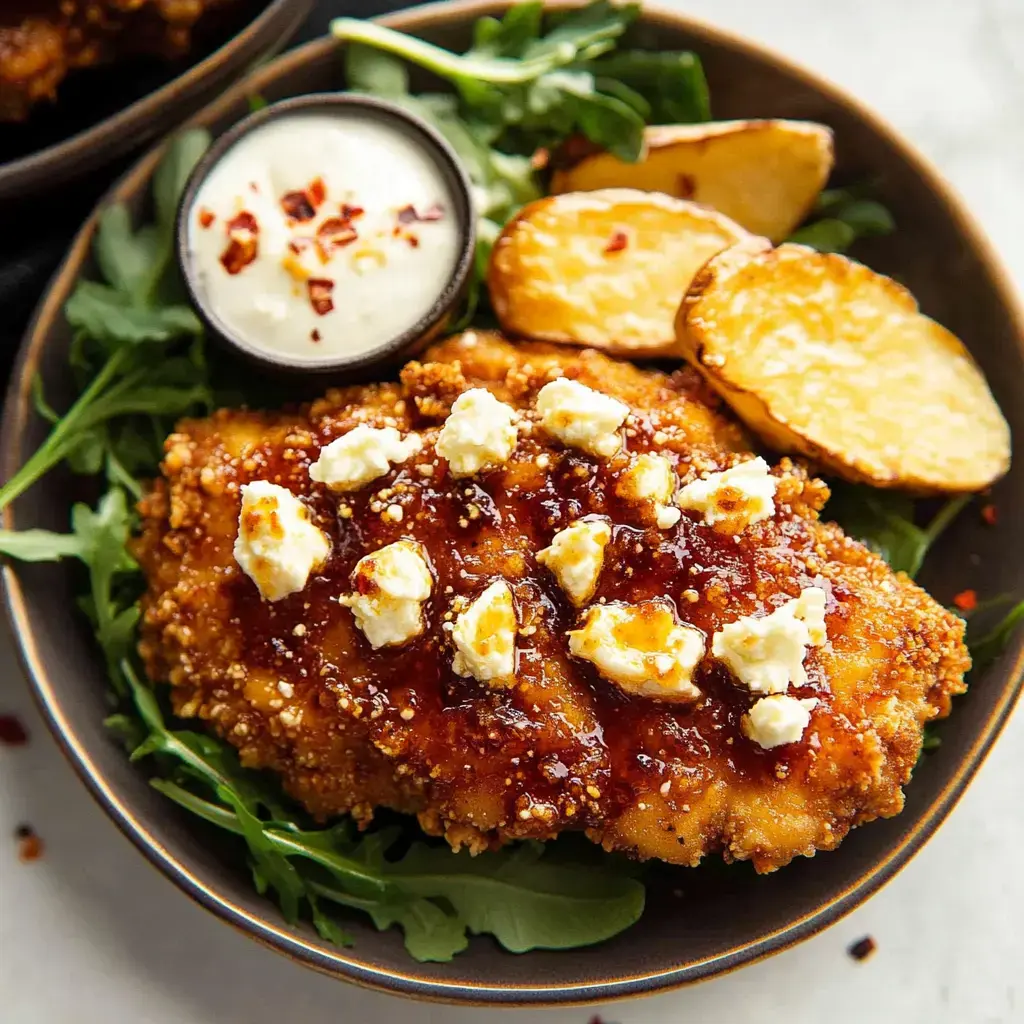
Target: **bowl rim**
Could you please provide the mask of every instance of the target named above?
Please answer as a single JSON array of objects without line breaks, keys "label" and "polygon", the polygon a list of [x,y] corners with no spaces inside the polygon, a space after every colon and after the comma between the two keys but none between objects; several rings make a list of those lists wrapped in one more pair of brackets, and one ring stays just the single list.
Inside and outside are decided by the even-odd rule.
[{"label": "bowl rim", "polygon": [[[882,859],[872,861],[841,891],[801,917],[732,948],[671,969],[658,969],[581,984],[523,985],[425,980],[408,971],[375,968],[352,959],[347,951],[289,934],[268,915],[259,917],[209,887],[162,845],[99,775],[82,741],[73,733],[39,655],[19,580],[11,565],[3,565],[5,605],[16,648],[35,700],[61,749],[96,800],[149,862],[200,904],[249,937],[317,971],[376,990],[428,1001],[486,1006],[555,1006],[582,1005],[675,989],[761,960],[812,936],[854,909],[894,876],[922,846],[956,805],[1005,725],[1024,687],[1024,632],[1005,653],[1006,685],[950,778]],[[1024,348],[1024,310],[1007,269],[963,201],[934,165],[878,115],[831,81],[746,38],[654,4],[642,9],[641,23],[684,31],[693,37],[772,64],[847,110],[897,149],[922,182],[941,201],[951,221],[970,243],[1015,329],[1018,347]],[[0,467],[9,474],[18,463],[20,442],[32,411],[30,385],[53,324],[88,255],[100,209],[129,195],[150,178],[165,145],[159,142],[111,186],[74,239],[65,258],[46,288],[20,347],[7,393],[0,436]],[[337,46],[334,40],[325,36],[279,57],[232,86],[186,122],[190,127],[216,118],[247,95]],[[507,8],[514,0],[440,0],[372,20],[400,30],[456,20],[467,20]],[[581,0],[549,0],[548,10],[578,6]],[[13,528],[13,508],[3,511],[3,526]]]},{"label": "bowl rim", "polygon": [[[344,371],[355,374],[382,368],[423,347],[445,327],[466,287],[474,264],[476,237],[471,182],[451,145],[434,127],[415,114],[383,98],[358,93],[316,92],[280,99],[244,117],[215,139],[188,176],[178,205],[174,229],[174,255],[190,301],[213,338],[262,368],[282,371],[294,377],[312,377]],[[431,305],[409,326],[371,349],[305,361],[250,342],[224,322],[202,292],[190,239],[189,219],[195,207],[200,190],[220,161],[246,136],[273,121],[319,112],[337,113],[342,124],[347,113],[394,126],[396,131],[417,141],[422,149],[431,153],[433,161],[452,194],[455,221],[459,235],[458,251],[449,275]]]},{"label": "bowl rim", "polygon": [[[312,9],[313,0],[268,0],[262,10],[248,21],[241,30],[226,40],[212,52],[165,83],[109,116],[57,142],[0,165],[0,202],[34,193],[45,186],[54,186],[86,172],[133,147],[140,130],[145,133],[145,124],[166,118],[170,107],[195,101],[205,86],[223,81],[263,53],[272,52],[289,40]],[[172,126],[163,124],[163,131]]]}]

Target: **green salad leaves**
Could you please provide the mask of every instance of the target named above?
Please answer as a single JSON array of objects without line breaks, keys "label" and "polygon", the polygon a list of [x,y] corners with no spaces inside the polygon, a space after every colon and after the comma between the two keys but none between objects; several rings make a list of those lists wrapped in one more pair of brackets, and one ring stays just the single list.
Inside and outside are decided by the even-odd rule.
[{"label": "green salad leaves", "polygon": [[[69,560],[83,577],[82,610],[92,624],[111,679],[115,712],[106,720],[111,731],[152,774],[152,785],[181,808],[237,838],[259,892],[272,894],[290,923],[307,916],[325,942],[350,943],[334,908],[366,914],[378,929],[400,927],[412,957],[443,962],[467,947],[469,934],[490,934],[508,951],[574,948],[605,940],[633,924],[644,910],[644,889],[636,868],[567,837],[551,844],[521,843],[474,858],[428,841],[406,821],[360,834],[349,820],[320,828],[282,794],[275,779],[242,767],[229,743],[178,727],[159,696],[144,680],[135,652],[142,576],[129,550],[144,479],[157,473],[164,440],[178,417],[208,412],[222,396],[217,370],[208,363],[201,323],[183,300],[172,257],[176,204],[189,173],[210,141],[203,131],[189,131],[174,139],[153,178],[153,223],[135,226],[127,209],[116,204],[103,211],[93,243],[98,280],[80,280],[64,311],[73,332],[68,374],[77,395],[60,414],[37,379],[33,388],[34,408],[51,429],[41,446],[0,489],[0,511],[60,463],[98,480],[102,493],[95,505],[75,504],[69,533],[0,530],[0,554],[31,562]],[[472,179],[479,222],[478,289],[492,241],[517,208],[543,194],[537,153],[580,140],[632,161],[640,155],[644,124],[706,120],[710,116],[707,86],[698,57],[688,52],[649,52],[619,47],[639,8],[598,2],[546,17],[539,2],[523,3],[476,23],[471,49],[460,55],[364,21],[337,19],[331,30],[345,42],[348,86],[399,103],[432,123],[449,141]],[[872,489],[838,486],[828,513],[899,569],[916,574],[929,548],[966,502],[952,500],[921,527],[911,498]],[[793,237],[825,251],[844,251],[857,237],[885,234],[893,228],[889,213],[860,190],[823,192],[814,219]],[[990,664],[1024,618],[1024,602],[972,647],[978,669]],[[450,92],[421,90],[420,76],[448,83]]]}]

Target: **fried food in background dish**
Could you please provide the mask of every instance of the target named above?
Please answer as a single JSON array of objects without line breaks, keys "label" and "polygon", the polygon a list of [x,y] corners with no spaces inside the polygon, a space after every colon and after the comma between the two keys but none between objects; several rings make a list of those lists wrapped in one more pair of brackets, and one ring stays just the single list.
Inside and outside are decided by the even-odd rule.
[{"label": "fried food in background dish", "polygon": [[237,0],[10,0],[0,6],[0,121],[24,121],[37,102],[56,99],[57,88],[71,70],[109,63],[125,56],[150,55],[169,60],[187,53],[195,24],[213,8],[224,6]]},{"label": "fried food in background dish", "polygon": [[829,128],[812,122],[777,120],[747,120],[647,127],[644,132],[645,153],[637,163],[627,163],[606,152],[588,155],[568,169],[555,171],[550,190],[557,193],[613,188],[631,188],[659,192],[712,207],[749,231],[777,242],[786,239],[810,212],[831,171],[833,160],[832,132]]},{"label": "fried food in background dish", "polygon": [[981,371],[965,347],[952,333],[920,312],[916,300],[902,285],[845,257],[787,243],[775,249],[749,242],[714,257],[695,278],[677,316],[677,336],[683,353],[751,428],[776,450],[808,455],[841,476],[878,487],[898,487],[922,493],[965,492],[985,489],[1009,469],[1010,432]]},{"label": "fried food in background dish", "polygon": [[[835,526],[817,520],[828,489],[787,461],[774,468],[775,508],[735,537],[690,508],[662,529],[657,508],[622,482],[641,454],[666,456],[681,484],[749,458],[743,437],[691,368],[666,376],[602,356],[471,333],[444,342],[402,371],[401,382],[344,388],[294,412],[221,411],[208,419],[185,421],[167,441],[162,478],[140,504],[144,527],[136,552],[148,580],[140,649],[151,679],[169,682],[177,714],[201,719],[237,747],[244,765],[280,772],[286,790],[320,819],[348,811],[365,824],[379,806],[417,814],[426,831],[477,851],[515,838],[545,838],[580,829],[607,848],[690,866],[714,850],[767,872],[814,850],[834,849],[854,824],[898,813],[927,720],[947,713],[968,665],[962,621]],[[712,633],[741,616],[770,613],[810,589],[824,591],[827,642],[806,648],[805,680],[788,692],[815,703],[801,741],[764,750],[747,736],[741,721],[755,698],[711,652]],[[231,555],[239,521],[239,486],[267,479],[304,498],[312,521],[330,537],[333,551],[298,594],[266,603]],[[692,655],[695,629],[708,641],[692,679],[701,696],[680,688],[671,700],[648,696],[649,687],[619,687],[600,674],[568,633],[608,609],[642,608],[655,632],[684,634]],[[373,649],[355,623],[350,605],[356,562],[399,540],[420,546],[433,579],[421,633],[406,644]],[[453,480],[434,447],[454,401],[470,388],[484,388],[522,413],[517,443],[507,463]],[[553,440],[535,414],[538,391],[560,375],[604,393],[630,408],[616,453],[593,456]],[[514,676],[483,681],[454,671],[452,613],[503,580],[512,592],[517,628]],[[423,446],[360,492],[337,493],[309,478],[321,448],[359,424],[418,432]],[[586,610],[575,607],[538,554],[558,532],[581,520],[611,525],[602,567]]]},{"label": "fried food in background dish", "polygon": [[678,303],[697,271],[709,258],[725,248],[750,237],[742,227],[715,211],[658,193],[620,188],[548,197],[529,204],[504,228],[494,246],[487,278],[491,302],[504,331],[531,338],[590,346],[638,358],[679,354],[672,324]]}]

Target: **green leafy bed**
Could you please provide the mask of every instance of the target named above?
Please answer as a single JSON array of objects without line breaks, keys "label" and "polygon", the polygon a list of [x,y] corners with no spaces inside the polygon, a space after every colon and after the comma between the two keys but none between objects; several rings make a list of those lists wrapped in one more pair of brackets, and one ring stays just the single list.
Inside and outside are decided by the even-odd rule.
[{"label": "green leafy bed", "polygon": [[[218,387],[240,373],[208,362],[202,325],[183,299],[171,257],[176,204],[188,175],[210,140],[194,130],[173,140],[153,179],[153,222],[136,228],[124,206],[110,206],[101,216],[93,247],[102,281],[80,280],[64,311],[74,335],[67,361],[79,398],[62,414],[49,406],[39,380],[33,385],[36,410],[53,427],[42,445],[0,490],[1,510],[58,464],[97,480],[102,494],[95,508],[74,505],[69,535],[39,530],[0,531],[0,552],[25,561],[78,560],[85,568],[82,604],[106,661],[117,711],[107,721],[135,760],[148,763],[154,788],[199,818],[240,838],[258,891],[273,893],[289,923],[308,916],[323,939],[343,945],[350,941],[327,907],[332,904],[366,913],[377,928],[401,927],[409,953],[419,960],[445,961],[466,947],[469,933],[493,935],[508,951],[577,947],[601,941],[635,923],[644,909],[644,889],[637,867],[569,837],[550,844],[523,843],[474,858],[428,842],[405,822],[358,834],[348,820],[319,829],[281,795],[272,779],[240,767],[233,748],[217,739],[169,725],[157,695],[143,679],[134,653],[142,576],[125,546],[137,522],[132,504],[143,492],[142,480],[157,473],[163,442],[177,418],[243,399]],[[649,52],[618,48],[637,7],[613,7],[602,1],[571,13],[544,19],[540,3],[520,3],[503,17],[478,20],[471,50],[460,56],[367,22],[340,19],[334,34],[349,43],[345,51],[349,87],[396,101],[434,124],[451,143],[473,179],[480,221],[477,282],[462,323],[484,316],[479,286],[491,242],[519,206],[545,193],[530,154],[579,135],[629,161],[639,158],[643,125],[709,119],[709,92],[695,53]],[[832,501],[832,515],[901,570],[915,574],[932,543],[965,502],[951,501],[921,528],[910,498],[845,485]],[[823,192],[814,219],[794,237],[824,250],[843,251],[861,235],[886,234],[893,226],[888,212],[861,189]],[[977,665],[993,660],[1024,613],[1023,602],[974,647]],[[408,64],[417,65],[450,84],[451,92],[410,92]]]}]

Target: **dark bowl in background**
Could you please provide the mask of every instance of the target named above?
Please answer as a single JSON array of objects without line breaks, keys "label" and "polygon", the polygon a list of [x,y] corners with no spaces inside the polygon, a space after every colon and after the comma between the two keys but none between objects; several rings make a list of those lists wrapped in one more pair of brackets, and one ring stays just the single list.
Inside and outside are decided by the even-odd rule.
[{"label": "dark bowl in background", "polygon": [[[601,945],[581,950],[510,955],[481,937],[451,964],[417,964],[409,958],[396,931],[379,933],[358,917],[345,924],[356,942],[349,950],[326,945],[308,925],[286,926],[274,906],[254,893],[248,874],[219,837],[154,791],[103,728],[105,680],[101,659],[75,608],[71,573],[56,566],[28,565],[4,568],[8,609],[30,679],[56,737],[95,797],[147,858],[200,903],[259,941],[323,972],[379,989],[429,999],[498,1004],[548,1004],[596,1001],[677,986],[739,967],[808,937],[857,905],[897,872],[949,814],[1004,724],[1022,687],[1024,636],[1019,635],[998,663],[979,676],[940,729],[942,747],[917,768],[902,815],[855,830],[838,849],[759,878],[748,865],[707,864],[696,870],[653,867],[648,887],[648,909],[636,927]],[[1019,445],[1024,437],[1024,320],[1005,272],[961,202],[931,167],[876,117],[843,93],[764,49],[678,15],[649,10],[634,34],[651,49],[693,47],[704,59],[717,118],[772,116],[820,120],[834,127],[840,179],[873,178],[900,225],[894,237],[865,244],[857,255],[883,272],[898,275],[920,299],[924,310],[962,337],[987,374]],[[66,357],[71,335],[60,311],[79,274],[95,271],[88,250],[96,222],[95,214],[74,242],[23,343],[5,410],[1,464],[7,476],[44,437],[45,424],[31,412],[30,381],[41,370],[53,399],[70,390]],[[941,602],[968,586],[988,595],[1016,591],[1024,578],[1024,548],[1018,518],[1005,515],[997,528],[984,527],[977,515],[963,515],[933,550],[923,581]],[[334,43],[323,39],[286,55],[227,91],[197,115],[196,122],[221,132],[247,113],[246,95],[256,91],[269,100],[342,86],[342,66]],[[382,19],[384,23],[447,45],[465,46],[474,17],[501,12],[502,2],[471,0],[416,9]],[[58,471],[35,486],[6,513],[6,526],[65,529],[75,481]],[[142,211],[159,150],[143,158],[107,195]],[[1024,505],[1024,458],[995,489],[994,500],[1007,510]]]},{"label": "dark bowl in background", "polygon": [[43,192],[79,176],[166,132],[205,103],[255,63],[282,48],[308,14],[314,0],[238,0],[234,6],[213,14],[216,23],[208,26],[199,21],[190,53],[172,63],[142,58],[71,72],[59,87],[56,101],[36,104],[25,123],[0,124],[0,202]]}]

